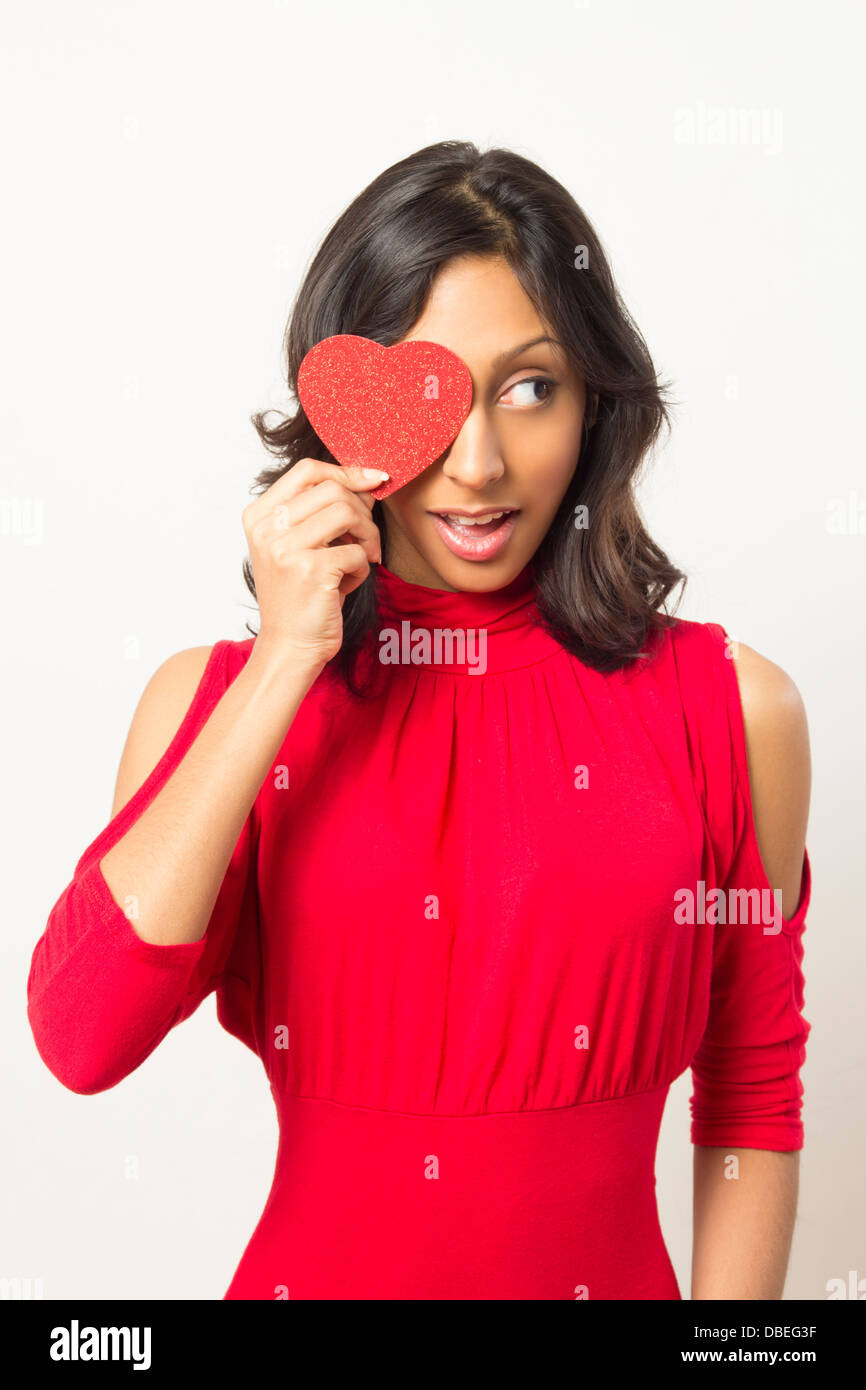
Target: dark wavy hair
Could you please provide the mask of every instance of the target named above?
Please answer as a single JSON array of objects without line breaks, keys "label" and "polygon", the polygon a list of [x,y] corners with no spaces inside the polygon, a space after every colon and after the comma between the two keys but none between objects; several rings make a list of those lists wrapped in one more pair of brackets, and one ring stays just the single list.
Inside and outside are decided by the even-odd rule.
[{"label": "dark wavy hair", "polygon": [[[543,624],[564,647],[599,672],[610,672],[649,656],[653,633],[676,622],[664,609],[671,590],[688,581],[647,533],[633,491],[642,462],[670,422],[665,383],[660,383],[644,340],[621,299],[599,239],[582,209],[556,179],[525,157],[502,147],[481,151],[471,142],[443,141],[425,147],[386,169],[359,194],[332,226],[313,259],[293,304],[284,340],[288,385],[295,397],[298,367],[309,349],[329,335],[355,333],[388,347],[403,338],[419,317],[437,272],[451,259],[466,255],[503,256],[542,318],[556,334],[586,384],[588,413],[578,467],[545,537],[531,560],[537,603]],[[269,409],[250,417],[261,441],[277,461],[260,471],[251,490],[262,492],[304,456],[337,462],[312,429],[299,402],[296,411],[268,427]],[[343,600],[343,646],[334,661],[354,694],[365,694],[355,659],[378,622],[374,565],[365,581]],[[385,509],[376,500],[371,515],[386,537]],[[246,585],[256,597],[249,556],[242,562]],[[588,526],[574,525],[575,507],[587,507]]]}]

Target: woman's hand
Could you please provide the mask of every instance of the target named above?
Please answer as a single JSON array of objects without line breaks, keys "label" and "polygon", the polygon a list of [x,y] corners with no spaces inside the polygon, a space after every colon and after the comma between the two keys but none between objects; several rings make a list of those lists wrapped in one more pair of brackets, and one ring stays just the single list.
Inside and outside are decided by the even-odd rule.
[{"label": "woman's hand", "polygon": [[371,514],[374,499],[364,494],[380,485],[389,475],[379,470],[349,468],[305,457],[297,463],[243,510],[242,514],[260,614],[260,630],[254,648],[281,659],[288,656],[313,668],[323,666],[339,652],[343,637],[342,600],[366,579],[372,562],[382,562],[381,539]]}]

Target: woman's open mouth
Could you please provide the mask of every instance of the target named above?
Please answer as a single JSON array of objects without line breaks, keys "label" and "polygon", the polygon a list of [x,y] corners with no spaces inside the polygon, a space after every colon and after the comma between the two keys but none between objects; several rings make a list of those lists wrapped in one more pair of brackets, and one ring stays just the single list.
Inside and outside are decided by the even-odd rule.
[{"label": "woman's open mouth", "polygon": [[501,551],[514,531],[520,509],[502,509],[472,516],[446,513],[431,513],[439,535],[447,547],[460,558],[477,561],[490,559]]}]

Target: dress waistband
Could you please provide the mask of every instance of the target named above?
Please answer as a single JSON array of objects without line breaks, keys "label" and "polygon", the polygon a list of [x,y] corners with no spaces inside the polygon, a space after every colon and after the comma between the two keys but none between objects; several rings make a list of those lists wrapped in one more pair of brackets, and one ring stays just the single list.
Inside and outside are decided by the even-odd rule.
[{"label": "dress waistband", "polygon": [[522,1299],[680,1298],[659,1227],[655,1199],[654,1154],[668,1086],[610,1100],[554,1109],[461,1116],[411,1114],[360,1107],[280,1092],[271,1084],[281,1129],[273,1184],[261,1220],[228,1297],[275,1297],[271,1288],[286,1285],[292,1298]]},{"label": "dress waistband", "polygon": [[553,1108],[457,1115],[409,1112],[357,1105],[322,1097],[299,1096],[279,1089],[272,1082],[270,1087],[280,1121],[300,1125],[352,1126],[358,1134],[384,1135],[462,1134],[462,1140],[484,1143],[487,1130],[491,1139],[508,1134],[511,1143],[535,1145],[545,1138],[570,1140],[580,1136],[627,1140],[630,1150],[644,1150],[648,1138],[655,1144],[669,1089],[668,1083],[648,1091],[603,1100]]}]

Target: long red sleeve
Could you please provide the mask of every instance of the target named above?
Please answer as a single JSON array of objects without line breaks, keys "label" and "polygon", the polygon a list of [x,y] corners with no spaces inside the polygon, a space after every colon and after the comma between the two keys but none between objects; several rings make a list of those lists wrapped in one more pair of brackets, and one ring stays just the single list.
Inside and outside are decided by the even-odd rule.
[{"label": "long red sleeve", "polygon": [[[54,1076],[75,1093],[92,1094],[109,1089],[138,1067],[172,1027],[190,1015],[207,994],[219,986],[228,968],[244,993],[231,947],[243,912],[251,910],[253,899],[250,874],[253,821],[252,812],[236,845],[203,939],[187,944],[159,945],[141,940],[123,909],[114,901],[98,862],[139,817],[174,771],[229,683],[231,642],[216,643],[188,710],[170,746],[141,788],[80,856],[72,878],[52,908],[44,931],[34,949],[27,984],[27,1015],[39,1054]],[[252,1040],[233,1027],[251,1046]]]}]

